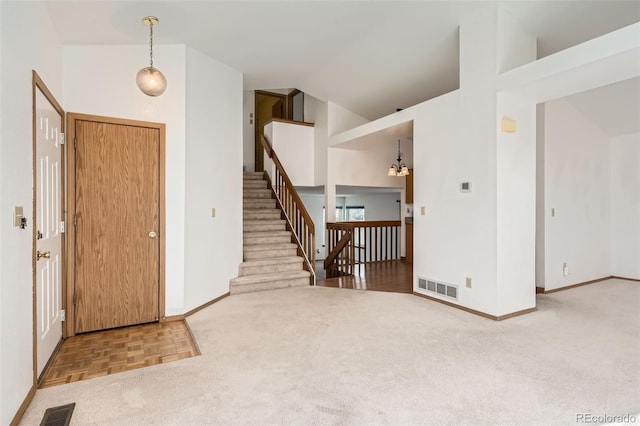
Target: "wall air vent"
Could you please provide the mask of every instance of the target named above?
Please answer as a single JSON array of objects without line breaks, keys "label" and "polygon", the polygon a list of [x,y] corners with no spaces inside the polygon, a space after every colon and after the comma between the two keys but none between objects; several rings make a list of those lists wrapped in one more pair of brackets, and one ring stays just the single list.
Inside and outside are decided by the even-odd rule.
[{"label": "wall air vent", "polygon": [[418,277],[418,288],[426,290],[431,293],[453,299],[458,301],[458,286],[437,281],[433,280],[429,280],[424,278]]}]

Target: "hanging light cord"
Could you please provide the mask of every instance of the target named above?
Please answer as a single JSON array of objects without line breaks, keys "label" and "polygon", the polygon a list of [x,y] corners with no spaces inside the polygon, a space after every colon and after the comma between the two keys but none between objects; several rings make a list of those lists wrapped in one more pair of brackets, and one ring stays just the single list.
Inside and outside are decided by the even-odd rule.
[{"label": "hanging light cord", "polygon": [[150,26],[150,67],[153,68],[153,23],[151,23]]}]

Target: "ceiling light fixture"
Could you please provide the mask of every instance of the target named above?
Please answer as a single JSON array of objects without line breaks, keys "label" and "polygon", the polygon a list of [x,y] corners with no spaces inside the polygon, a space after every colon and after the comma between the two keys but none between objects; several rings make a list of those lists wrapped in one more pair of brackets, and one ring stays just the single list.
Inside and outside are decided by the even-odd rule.
[{"label": "ceiling light fixture", "polygon": [[141,91],[147,95],[155,97],[161,95],[166,90],[167,84],[166,78],[164,76],[158,69],[153,67],[153,26],[159,22],[158,18],[153,16],[147,16],[142,19],[143,23],[149,26],[150,32],[150,66],[143,68],[137,73],[136,82]]},{"label": "ceiling light fixture", "polygon": [[402,158],[402,154],[400,151],[400,140],[398,140],[398,153],[397,164],[392,164],[388,170],[388,176],[405,176],[409,175],[409,169],[405,164],[401,162]]}]

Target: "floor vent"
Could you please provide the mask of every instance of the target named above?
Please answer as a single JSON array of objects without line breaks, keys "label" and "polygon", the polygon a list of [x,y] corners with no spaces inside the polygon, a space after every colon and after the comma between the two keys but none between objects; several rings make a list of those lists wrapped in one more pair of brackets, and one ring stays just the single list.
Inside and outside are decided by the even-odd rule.
[{"label": "floor vent", "polygon": [[45,412],[42,420],[40,426],[69,426],[72,414],[75,407],[75,403],[65,405],[56,407],[48,408]]},{"label": "floor vent", "polygon": [[426,289],[427,287],[427,280],[426,280],[422,278],[418,278],[418,287],[421,289]]},{"label": "floor vent", "polygon": [[455,285],[440,282],[432,280],[428,280],[424,278],[418,277],[418,286],[420,289],[424,289],[430,292],[453,299],[458,301],[458,287]]}]

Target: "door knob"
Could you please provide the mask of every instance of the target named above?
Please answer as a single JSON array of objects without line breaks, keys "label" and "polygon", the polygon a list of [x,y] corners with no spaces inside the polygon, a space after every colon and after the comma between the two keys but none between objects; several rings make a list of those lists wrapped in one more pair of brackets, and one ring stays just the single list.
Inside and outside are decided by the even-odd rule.
[{"label": "door knob", "polygon": [[43,252],[37,251],[36,256],[37,260],[39,260],[42,258],[50,258],[50,251]]},{"label": "door knob", "polygon": [[148,234],[149,237],[151,238],[155,238],[157,237],[157,233],[154,231],[150,231]]}]

